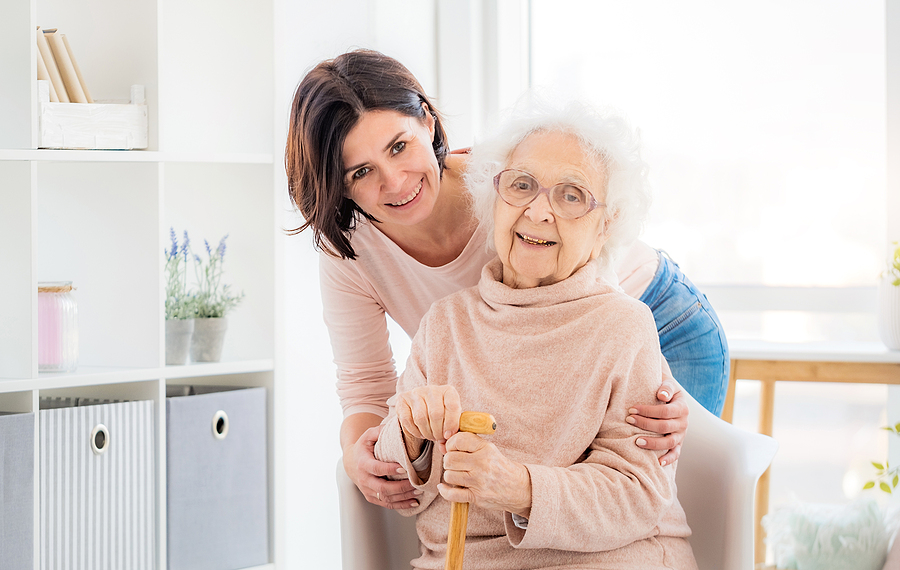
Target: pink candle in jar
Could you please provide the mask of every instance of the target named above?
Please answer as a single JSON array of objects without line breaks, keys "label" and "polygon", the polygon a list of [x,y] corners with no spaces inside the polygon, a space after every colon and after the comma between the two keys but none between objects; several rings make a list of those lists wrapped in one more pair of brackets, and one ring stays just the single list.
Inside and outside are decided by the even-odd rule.
[{"label": "pink candle in jar", "polygon": [[77,316],[77,307],[72,293],[73,289],[71,282],[40,282],[38,286],[38,371],[49,371],[70,372],[76,370],[78,351]]}]

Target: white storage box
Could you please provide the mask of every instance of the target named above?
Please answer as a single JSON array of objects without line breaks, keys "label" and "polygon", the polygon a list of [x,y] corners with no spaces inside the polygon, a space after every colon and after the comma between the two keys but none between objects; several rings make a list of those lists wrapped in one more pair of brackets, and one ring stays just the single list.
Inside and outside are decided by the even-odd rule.
[{"label": "white storage box", "polygon": [[263,387],[205,393],[210,387],[191,389],[169,386],[167,402],[167,550],[169,570],[230,570],[263,565],[268,562],[268,505],[266,391]]},{"label": "white storage box", "polygon": [[5,570],[33,570],[34,498],[33,476],[34,472],[34,413],[20,413],[18,414],[0,415],[0,566]]},{"label": "white storage box", "polygon": [[40,148],[69,149],[111,150],[145,149],[148,145],[148,123],[147,106],[144,100],[144,88],[140,85],[131,86],[131,104],[95,103],[50,103],[49,82],[45,80],[38,80]]},{"label": "white storage box", "polygon": [[118,570],[151,569],[155,567],[155,503],[154,418],[152,401],[128,402],[40,410],[40,549],[42,570],[78,568],[114,568]]}]

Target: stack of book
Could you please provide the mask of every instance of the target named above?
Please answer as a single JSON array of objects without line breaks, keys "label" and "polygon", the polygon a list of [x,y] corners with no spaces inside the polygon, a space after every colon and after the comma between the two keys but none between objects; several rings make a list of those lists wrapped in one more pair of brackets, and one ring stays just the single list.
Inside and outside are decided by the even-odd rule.
[{"label": "stack of book", "polygon": [[65,34],[59,33],[57,29],[42,29],[37,27],[37,76],[39,80],[48,80],[50,84],[50,102],[94,103]]}]

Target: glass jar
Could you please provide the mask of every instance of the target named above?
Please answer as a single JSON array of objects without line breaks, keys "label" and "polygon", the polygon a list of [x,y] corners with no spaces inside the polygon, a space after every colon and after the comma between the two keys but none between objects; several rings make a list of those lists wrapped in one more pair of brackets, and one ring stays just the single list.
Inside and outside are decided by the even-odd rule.
[{"label": "glass jar", "polygon": [[63,282],[38,282],[38,369],[42,372],[73,372],[77,366],[78,351],[77,306],[73,294],[72,281]]}]

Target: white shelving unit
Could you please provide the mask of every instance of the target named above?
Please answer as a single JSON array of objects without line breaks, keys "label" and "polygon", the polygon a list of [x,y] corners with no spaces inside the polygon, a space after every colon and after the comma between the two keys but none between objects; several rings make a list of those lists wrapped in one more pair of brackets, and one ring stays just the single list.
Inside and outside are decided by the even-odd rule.
[{"label": "white shelving unit", "polygon": [[[276,186],[281,149],[275,148],[273,1],[201,0],[118,2],[114,0],[14,0],[5,4],[0,22],[0,208],[0,413],[35,413],[35,480],[39,473],[38,400],[44,396],[79,396],[116,399],[148,399],[155,402],[156,474],[156,566],[166,568],[166,384],[266,386],[268,395],[269,548],[269,570],[281,559],[279,538],[283,530],[277,452],[282,440],[277,401],[283,370],[277,339],[283,293],[281,282],[283,188]],[[66,33],[95,101],[128,99],[131,84],[144,84],[149,114],[149,149],[142,151],[37,150],[38,118],[35,29],[38,25]],[[164,252],[171,228],[189,233],[196,251],[202,251],[204,237],[213,245],[227,233],[226,280],[247,294],[230,316],[222,363],[165,366]],[[67,374],[37,373],[37,283],[70,279],[76,288],[80,353],[78,370]],[[34,569],[40,568],[39,489],[35,481]]]}]

